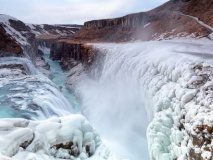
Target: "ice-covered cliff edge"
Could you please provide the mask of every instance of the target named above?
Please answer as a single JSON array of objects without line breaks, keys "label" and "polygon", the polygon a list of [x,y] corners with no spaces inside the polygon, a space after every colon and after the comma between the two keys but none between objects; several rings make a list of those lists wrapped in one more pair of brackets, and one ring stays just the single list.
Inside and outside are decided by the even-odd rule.
[{"label": "ice-covered cliff edge", "polygon": [[[150,157],[152,160],[191,159],[212,159],[212,139],[213,123],[211,118],[213,113],[211,108],[212,104],[213,63],[212,42],[208,41],[199,40],[197,41],[182,41],[176,42],[172,41],[152,42],[143,42],[123,44],[95,44],[94,46],[99,49],[99,55],[104,56],[98,60],[99,63],[94,62],[90,69],[84,72],[79,65],[71,70],[66,83],[72,88],[74,83],[76,87],[76,92],[82,97],[84,109],[83,113],[95,127],[99,130],[103,129],[112,134],[116,133],[106,129],[117,125],[117,130],[122,133],[123,139],[116,138],[118,143],[125,143],[124,139],[131,135],[132,142],[126,142],[126,148],[133,152],[137,149],[134,137],[140,131],[134,131],[131,124],[134,124],[135,128],[144,127],[145,116],[140,114],[146,109],[150,121],[147,131],[147,135]],[[131,97],[137,97],[143,101],[142,105],[137,99],[131,99]],[[106,134],[101,136],[105,138]]]}]

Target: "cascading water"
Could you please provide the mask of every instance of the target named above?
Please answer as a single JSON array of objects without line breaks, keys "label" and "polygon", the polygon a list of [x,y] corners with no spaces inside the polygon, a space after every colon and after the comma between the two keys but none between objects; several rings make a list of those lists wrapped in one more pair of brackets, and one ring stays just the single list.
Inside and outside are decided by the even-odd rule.
[{"label": "cascading water", "polygon": [[98,48],[100,52],[96,56],[96,60],[89,70],[88,77],[82,77],[83,80],[77,86],[76,93],[80,95],[83,101],[82,104],[83,109],[82,110],[83,115],[87,117],[91,124],[93,124],[100,134],[102,138],[109,148],[120,158],[124,158],[132,160],[148,160],[149,156],[146,136],[146,132],[148,124],[148,119],[142,96],[141,95],[141,88],[139,84],[140,79],[137,74],[139,72],[138,67],[140,67],[140,63],[137,57],[138,52],[130,52],[131,59],[126,53],[119,52],[119,49],[106,52],[104,45]]},{"label": "cascading water", "polygon": [[[17,117],[21,117],[29,119],[45,119],[54,116],[59,116],[68,115],[75,112],[73,107],[66,99],[61,93],[55,84],[53,83],[47,78],[40,73],[34,66],[31,61],[25,58],[10,57],[6,58],[1,58],[0,61],[1,70],[0,71],[0,82],[1,80],[0,87],[1,87],[0,92],[0,98],[1,110],[0,117],[3,118]],[[14,65],[21,65],[17,68],[13,68]],[[20,66],[24,67],[20,70]]]},{"label": "cascading water", "polygon": [[[183,133],[180,132],[178,127],[179,119],[181,118],[178,106],[180,106],[178,98],[174,98],[175,94],[179,92],[181,85],[185,85],[178,81],[184,75],[188,63],[195,63],[203,61],[213,62],[208,57],[212,56],[211,51],[213,46],[193,43],[173,42],[165,42],[143,42],[124,44],[92,44],[100,51],[96,56],[97,60],[93,64],[88,70],[86,74],[82,74],[82,81],[77,84],[76,91],[81,97],[83,101],[82,108],[82,112],[100,133],[102,138],[112,151],[121,158],[127,158],[133,160],[144,160],[149,159],[149,152],[151,159],[174,159],[181,155],[181,151],[180,144],[183,139]],[[72,82],[68,80],[68,84]],[[146,136],[148,140],[148,148]]]},{"label": "cascading water", "polygon": [[44,52],[43,58],[44,58],[46,62],[50,65],[50,69],[52,76],[51,80],[52,80],[53,83],[57,85],[60,89],[65,98],[66,98],[73,107],[74,108],[76,112],[80,112],[80,108],[81,108],[79,104],[77,99],[76,98],[67,88],[66,84],[67,72],[63,71],[59,63],[59,62],[51,60],[49,57],[50,55],[50,49],[41,47],[40,49]]}]

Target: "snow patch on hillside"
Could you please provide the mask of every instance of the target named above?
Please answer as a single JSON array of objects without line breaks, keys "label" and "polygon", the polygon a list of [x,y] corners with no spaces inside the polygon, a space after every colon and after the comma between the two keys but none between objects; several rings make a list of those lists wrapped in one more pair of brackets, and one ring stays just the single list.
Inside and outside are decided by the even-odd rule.
[{"label": "snow patch on hillside", "polygon": [[14,20],[18,21],[19,20],[15,18],[8,15],[0,14],[0,23],[9,23],[9,20]]}]

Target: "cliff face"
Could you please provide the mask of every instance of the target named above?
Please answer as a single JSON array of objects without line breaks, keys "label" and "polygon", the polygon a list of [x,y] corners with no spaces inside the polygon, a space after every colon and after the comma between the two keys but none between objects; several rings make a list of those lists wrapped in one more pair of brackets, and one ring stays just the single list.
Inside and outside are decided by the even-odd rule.
[{"label": "cliff face", "polygon": [[137,26],[145,24],[146,13],[142,13],[144,12],[141,13],[133,14],[125,16],[120,18],[110,19],[97,20],[86,22],[85,21],[84,27],[87,28],[97,28],[101,27],[99,28],[105,27],[116,26],[121,25],[123,27],[137,27]]},{"label": "cliff face", "polygon": [[12,54],[13,52],[13,56],[21,56],[23,51],[21,47],[8,35],[7,35],[5,30],[0,24],[0,54],[1,58],[3,56],[9,56],[11,52]]},{"label": "cliff face", "polygon": [[211,26],[213,26],[213,8],[212,10],[213,5],[213,1],[211,0],[191,0],[184,4],[180,9],[180,11],[186,14],[191,15],[197,17],[202,21],[207,24]]},{"label": "cliff face", "polygon": [[52,36],[48,35],[48,37],[46,34],[45,36],[41,36],[37,37],[37,42],[38,46],[43,47],[51,48],[52,44],[56,41],[57,41],[59,37],[57,36]]},{"label": "cliff face", "polygon": [[128,41],[137,39],[146,40],[153,40],[168,39],[176,37],[184,37],[188,36],[197,37],[201,37],[206,36],[212,32],[209,29],[204,27],[198,23],[193,19],[184,15],[185,14],[195,16],[199,18],[208,24],[213,26],[212,9],[212,0],[205,0],[205,2],[196,0],[183,1],[179,0],[171,0],[163,5],[151,11],[132,14],[123,17],[111,19],[96,20],[87,22],[85,22],[84,27],[80,31],[75,34],[76,39],[86,40],[107,41]]},{"label": "cliff face", "polygon": [[1,52],[0,56],[4,57],[5,56],[29,56],[33,63],[38,55],[38,48],[39,44],[41,46],[50,48],[51,45],[54,40],[61,36],[70,36],[80,29],[81,25],[42,25],[26,24],[19,20],[15,18],[5,15],[0,14],[0,52]]},{"label": "cliff face", "polygon": [[95,52],[92,47],[81,43],[79,43],[68,41],[57,41],[52,44],[51,49],[50,58],[54,60],[60,60],[61,65],[64,70],[68,70],[80,63],[81,63],[84,65],[88,65],[92,62],[94,53]]},{"label": "cliff face", "polygon": [[[21,21],[12,17],[5,15],[0,15],[0,25],[5,31],[5,33],[4,34],[11,39],[11,43],[17,44],[19,51],[22,56],[29,56],[34,63],[35,60],[36,55],[37,57],[37,49],[36,36],[33,32],[32,34],[30,27]],[[4,52],[8,52],[8,54],[7,56],[18,56],[13,54],[17,52],[14,50],[4,50]],[[7,44],[8,46],[9,44],[3,37],[2,42]],[[7,55],[5,54],[0,55],[2,56],[6,56]],[[1,50],[3,50],[3,48],[0,49]]]}]

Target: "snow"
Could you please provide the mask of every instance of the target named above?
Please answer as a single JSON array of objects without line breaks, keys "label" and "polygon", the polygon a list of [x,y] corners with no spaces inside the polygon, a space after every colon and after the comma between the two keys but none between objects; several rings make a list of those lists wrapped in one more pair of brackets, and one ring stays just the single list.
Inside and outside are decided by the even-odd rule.
[{"label": "snow", "polygon": [[[88,122],[82,115],[70,115],[70,116],[58,118],[55,117],[44,121],[31,121],[23,119],[1,119],[0,132],[0,144],[1,142],[0,151],[0,157],[6,156],[11,157],[15,160],[22,160],[20,159],[31,160],[31,159],[38,160],[68,159],[77,160],[114,160],[113,155],[109,151],[102,143],[100,138],[98,134]],[[62,146],[71,143],[70,147]]]},{"label": "snow", "polygon": [[144,25],[144,28],[148,27],[150,24],[151,23],[146,23],[148,24]]},{"label": "snow", "polygon": [[7,33],[8,34],[14,38],[18,43],[25,46],[25,45],[29,45],[29,43],[27,41],[26,37],[25,37],[21,34],[22,33],[15,30],[15,29],[10,26],[10,24],[9,20],[13,20],[17,21],[19,20],[15,18],[7,15],[1,15],[0,13],[0,23],[4,25],[3,26]]},{"label": "snow", "polygon": [[213,32],[213,27],[210,26],[206,24],[200,20],[199,19],[199,18],[192,16],[181,13],[178,14],[180,14],[184,16],[185,16],[189,17],[193,19],[198,23],[206,28],[207,28]]},{"label": "snow", "polygon": [[[183,16],[189,17],[190,18],[196,21],[197,23],[210,30],[213,32],[213,27],[211,27],[211,26],[206,24],[198,18],[193,16],[184,14],[180,12],[175,12]],[[212,40],[213,40],[213,33],[212,33],[208,35],[209,39]]]},{"label": "snow", "polygon": [[[25,24],[31,28],[31,32],[38,36],[43,34],[52,35],[52,34],[49,30],[45,30],[44,27],[44,25],[42,24],[38,25],[40,24]],[[69,30],[61,30],[61,31],[57,29],[55,30],[54,30],[58,35],[62,36],[66,36],[66,35],[71,33],[72,34],[76,33],[75,32],[71,30],[78,27],[68,27],[62,26],[60,27],[71,29]]]},{"label": "snow", "polygon": [[[99,60],[100,64],[92,66],[88,71],[80,73],[84,78],[77,81],[74,86],[69,86],[75,89],[76,93],[83,99],[83,113],[88,119],[97,129],[100,133],[102,138],[109,142],[113,140],[113,143],[108,143],[109,148],[113,148],[113,152],[120,156],[125,158],[126,153],[122,153],[119,144],[125,146],[127,151],[134,154],[134,160],[141,160],[141,156],[146,159],[146,153],[140,155],[146,146],[145,143],[141,146],[131,142],[125,143],[125,141],[130,136],[132,141],[140,141],[128,125],[133,126],[138,129],[142,127],[147,128],[147,136],[150,159],[157,159],[161,160],[172,159],[186,159],[191,148],[198,152],[195,144],[193,144],[193,139],[192,135],[197,137],[202,136],[202,132],[198,132],[197,128],[201,125],[207,126],[211,129],[213,122],[212,102],[213,96],[212,92],[213,80],[212,74],[213,72],[213,63],[212,42],[205,38],[199,39],[184,39],[178,38],[170,41],[137,42],[133,43],[111,44],[93,44],[99,51],[99,55],[103,56]],[[199,153],[204,157],[209,156],[205,149],[208,145],[204,145],[200,148]],[[146,111],[150,122],[147,126],[142,123],[146,121],[146,116],[142,116],[142,112],[139,110]],[[72,81],[72,79],[77,77],[70,74],[67,81]],[[123,133],[122,135],[116,136],[116,132]],[[140,154],[134,151],[139,148]],[[131,96],[138,97],[131,100]],[[126,156],[130,159],[133,155]],[[116,131],[112,130],[115,125]],[[139,103],[141,99],[144,103]],[[76,72],[76,67],[75,70],[69,72]],[[121,128],[125,125],[126,129]],[[142,132],[139,137],[142,137]]]},{"label": "snow", "polygon": [[8,15],[0,14],[0,23],[9,23],[9,20],[14,20],[19,21],[17,19]]}]

